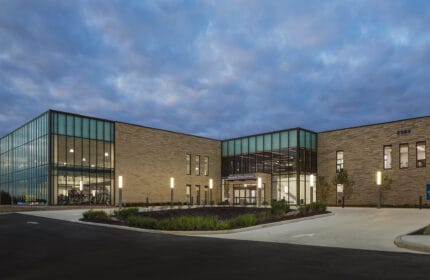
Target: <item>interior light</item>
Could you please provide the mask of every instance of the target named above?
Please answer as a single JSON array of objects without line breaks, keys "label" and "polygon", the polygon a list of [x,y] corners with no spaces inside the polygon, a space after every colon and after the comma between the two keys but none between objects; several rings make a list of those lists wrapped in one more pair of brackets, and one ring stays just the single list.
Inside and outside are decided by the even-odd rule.
[{"label": "interior light", "polygon": [[105,152],[104,156],[105,154],[105,157],[107,157],[109,156],[109,153]]},{"label": "interior light", "polygon": [[80,186],[79,187],[81,192],[83,189],[83,183],[84,182],[80,181]]},{"label": "interior light", "polygon": [[91,164],[91,167],[94,168],[96,166],[93,164]]},{"label": "interior light", "polygon": [[82,161],[85,162],[86,162],[86,158],[83,158]]},{"label": "interior light", "polygon": [[74,149],[70,149],[69,151],[70,153],[74,153]]},{"label": "interior light", "polygon": [[262,178],[260,177],[258,177],[257,182],[258,189],[261,189],[262,187]]},{"label": "interior light", "polygon": [[314,187],[314,175],[312,175],[314,174],[310,175],[310,187]]}]

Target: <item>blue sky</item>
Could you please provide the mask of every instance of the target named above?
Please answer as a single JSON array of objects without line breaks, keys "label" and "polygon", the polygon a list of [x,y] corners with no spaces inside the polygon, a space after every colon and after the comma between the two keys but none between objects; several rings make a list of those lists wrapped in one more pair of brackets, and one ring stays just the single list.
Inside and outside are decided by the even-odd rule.
[{"label": "blue sky", "polygon": [[0,0],[0,136],[50,108],[220,139],[299,126],[318,131],[407,118],[430,114],[430,1],[269,1],[235,0],[193,1],[43,1]]}]

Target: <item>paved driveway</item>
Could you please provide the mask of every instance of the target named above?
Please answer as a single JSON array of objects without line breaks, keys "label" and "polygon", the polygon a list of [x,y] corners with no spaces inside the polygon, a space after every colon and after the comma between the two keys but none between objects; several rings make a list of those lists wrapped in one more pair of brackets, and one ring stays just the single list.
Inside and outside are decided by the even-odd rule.
[{"label": "paved driveway", "polygon": [[297,244],[358,249],[404,252],[412,252],[408,250],[399,248],[392,242],[397,236],[408,233],[424,226],[430,224],[430,209],[386,209],[364,208],[330,208],[328,209],[336,215],[331,216],[271,227],[236,233],[227,234],[203,235],[204,236],[231,239],[259,241]]}]

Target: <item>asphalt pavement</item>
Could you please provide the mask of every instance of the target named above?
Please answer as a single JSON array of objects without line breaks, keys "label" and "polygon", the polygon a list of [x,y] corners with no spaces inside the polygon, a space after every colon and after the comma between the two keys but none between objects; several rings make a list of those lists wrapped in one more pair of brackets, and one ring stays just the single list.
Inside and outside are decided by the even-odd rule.
[{"label": "asphalt pavement", "polygon": [[100,227],[22,214],[5,214],[0,216],[0,279],[171,279],[264,279],[273,277],[283,279],[426,279],[430,273],[430,255],[385,252],[309,246],[263,242],[145,233]]}]

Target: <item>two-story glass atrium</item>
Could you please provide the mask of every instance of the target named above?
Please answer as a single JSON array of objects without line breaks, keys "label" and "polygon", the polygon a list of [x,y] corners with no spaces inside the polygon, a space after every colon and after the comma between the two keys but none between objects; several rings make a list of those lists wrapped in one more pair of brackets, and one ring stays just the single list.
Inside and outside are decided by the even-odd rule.
[{"label": "two-story glass atrium", "polygon": [[109,121],[50,110],[0,139],[0,187],[2,204],[49,204],[53,205],[78,204],[111,204],[113,199],[114,173],[114,123]]},{"label": "two-story glass atrium", "polygon": [[[284,199],[293,205],[307,203],[311,201],[310,186],[310,175],[316,175],[317,169],[317,134],[311,131],[299,128],[286,130],[226,140],[222,142],[222,177],[224,181],[231,181],[233,196],[233,202],[236,204],[255,204],[257,192],[255,191],[256,183],[250,183],[249,179],[257,178],[256,174],[260,174],[264,173],[272,181],[265,184],[271,187],[270,193],[271,197],[266,197],[266,201],[273,200],[280,200]],[[316,196],[314,187],[312,200],[315,200]]]}]

